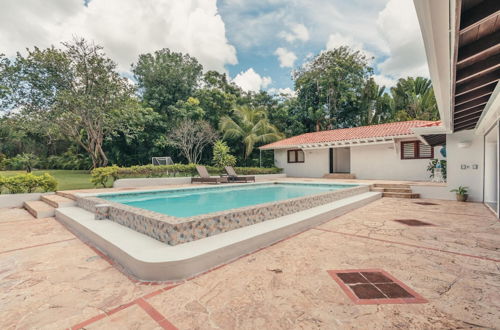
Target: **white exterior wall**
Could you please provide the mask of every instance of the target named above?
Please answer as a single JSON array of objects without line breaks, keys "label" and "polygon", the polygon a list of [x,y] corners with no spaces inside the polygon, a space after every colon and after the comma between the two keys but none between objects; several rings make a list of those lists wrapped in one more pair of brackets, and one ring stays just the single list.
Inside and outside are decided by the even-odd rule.
[{"label": "white exterior wall", "polygon": [[284,169],[284,173],[289,177],[305,177],[318,178],[329,172],[329,149],[304,150],[304,155],[305,159],[304,163],[287,163],[287,149],[278,149],[274,151],[275,162],[275,166]]},{"label": "white exterior wall", "polygon": [[[351,147],[351,173],[355,175],[357,179],[403,180],[422,181],[429,181],[430,179],[427,169],[430,159],[408,159],[402,160],[400,154],[400,142],[397,143],[373,145],[369,146],[361,146]],[[434,150],[434,158],[442,159],[441,155],[439,151],[441,147],[436,147]]]}]

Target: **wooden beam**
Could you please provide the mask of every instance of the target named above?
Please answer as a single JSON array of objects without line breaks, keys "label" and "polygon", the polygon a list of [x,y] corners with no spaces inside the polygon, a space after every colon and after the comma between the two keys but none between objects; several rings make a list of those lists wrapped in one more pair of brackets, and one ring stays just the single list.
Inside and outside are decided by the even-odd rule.
[{"label": "wooden beam", "polygon": [[460,30],[460,34],[462,34],[473,29],[482,23],[496,16],[500,10],[500,1],[496,0],[486,0],[481,3],[462,13],[461,17]]},{"label": "wooden beam", "polygon": [[466,120],[470,118],[473,118],[479,115],[480,116],[484,109],[484,107],[480,107],[482,108],[475,109],[474,111],[463,113],[458,116],[454,116],[454,122],[460,122],[464,120]]},{"label": "wooden beam", "polygon": [[498,54],[487,58],[487,59],[473,64],[462,69],[457,71],[456,84],[461,83],[480,75],[496,69],[500,67],[500,54]]},{"label": "wooden beam", "polygon": [[500,42],[498,42],[500,39],[500,30],[497,31],[482,38],[458,49],[458,58],[457,65],[470,61],[486,52],[495,52],[500,49]]},{"label": "wooden beam", "polygon": [[484,106],[488,101],[491,95],[487,95],[482,97],[466,103],[464,103],[458,106],[456,106],[454,111],[455,115],[464,111],[474,108],[478,106]]},{"label": "wooden beam", "polygon": [[455,133],[457,131],[469,129],[475,128],[475,127],[477,124],[477,122],[474,122],[469,124],[459,125],[455,126],[454,129]]},{"label": "wooden beam", "polygon": [[494,82],[498,81],[500,78],[500,70],[498,69],[494,71],[471,80],[467,82],[461,84],[456,87],[455,92],[455,96],[458,96],[474,90],[482,87]]},{"label": "wooden beam", "polygon": [[481,115],[480,114],[476,114],[475,116],[465,119],[459,121],[455,123],[455,127],[458,127],[470,124],[476,124]]},{"label": "wooden beam", "polygon": [[495,82],[491,84],[486,86],[475,90],[457,97],[455,99],[455,105],[461,105],[461,104],[469,102],[476,99],[487,95],[491,95],[496,86]]}]

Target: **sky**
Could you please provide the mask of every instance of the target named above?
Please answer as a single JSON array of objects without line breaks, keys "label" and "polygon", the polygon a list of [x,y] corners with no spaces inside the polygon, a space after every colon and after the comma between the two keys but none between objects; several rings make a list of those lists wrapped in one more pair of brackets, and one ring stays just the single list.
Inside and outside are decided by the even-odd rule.
[{"label": "sky", "polygon": [[272,93],[284,93],[293,94],[292,72],[316,55],[323,51],[344,45],[363,52],[372,59],[371,64],[375,71],[374,80],[388,88],[394,85],[398,78],[419,75],[428,77],[428,70],[421,35],[412,0],[153,0],[1,0],[0,5],[0,52],[10,57],[27,48],[57,46],[75,36],[84,37],[102,45],[105,51],[118,65],[119,71],[126,76],[130,76],[130,65],[135,62],[140,54],[154,51],[165,47],[195,56],[206,70],[215,70],[227,73],[234,82],[247,91],[267,90]]}]

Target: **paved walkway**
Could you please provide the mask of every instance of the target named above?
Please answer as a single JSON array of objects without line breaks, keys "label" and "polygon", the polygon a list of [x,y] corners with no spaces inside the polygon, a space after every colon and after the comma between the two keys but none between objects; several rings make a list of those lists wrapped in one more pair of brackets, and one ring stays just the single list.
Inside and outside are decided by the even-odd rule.
[{"label": "paved walkway", "polygon": [[[140,283],[123,274],[104,256],[82,242],[52,218],[35,220],[22,209],[0,209],[0,329],[58,329],[69,328],[102,329],[309,329],[391,328],[412,329],[449,328],[494,328],[500,326],[500,222],[481,204],[431,200],[407,200],[384,198],[329,222],[189,280],[178,283]],[[408,304],[358,305],[351,300],[327,270],[382,269],[425,298],[428,303]],[[433,225],[412,227],[392,220],[422,220]],[[438,205],[419,205],[423,201]]]}]

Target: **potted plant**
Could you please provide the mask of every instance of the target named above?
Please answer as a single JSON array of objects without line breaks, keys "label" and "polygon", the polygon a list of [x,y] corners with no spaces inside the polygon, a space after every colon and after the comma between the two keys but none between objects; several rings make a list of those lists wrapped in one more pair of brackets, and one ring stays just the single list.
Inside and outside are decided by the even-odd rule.
[{"label": "potted plant", "polygon": [[451,192],[455,192],[457,201],[463,202],[467,201],[468,195],[468,187],[460,186],[456,189],[452,189]]}]

